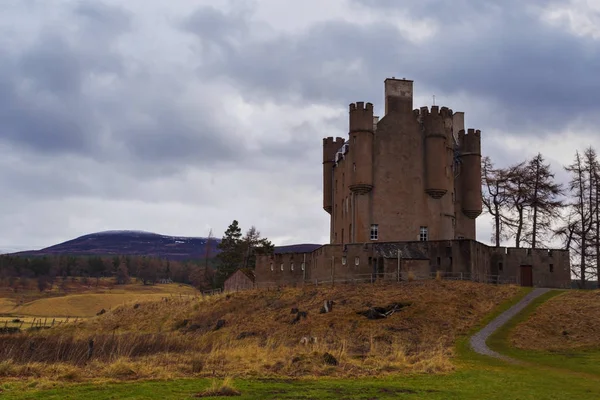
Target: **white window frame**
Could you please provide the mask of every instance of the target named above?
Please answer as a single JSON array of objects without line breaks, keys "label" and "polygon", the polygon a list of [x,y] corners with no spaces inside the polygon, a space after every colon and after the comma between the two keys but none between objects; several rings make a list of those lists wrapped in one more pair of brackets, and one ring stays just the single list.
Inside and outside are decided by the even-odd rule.
[{"label": "white window frame", "polygon": [[378,240],[378,224],[371,224],[370,231],[370,240]]},{"label": "white window frame", "polygon": [[421,226],[419,232],[419,241],[428,241],[428,230],[427,226]]}]

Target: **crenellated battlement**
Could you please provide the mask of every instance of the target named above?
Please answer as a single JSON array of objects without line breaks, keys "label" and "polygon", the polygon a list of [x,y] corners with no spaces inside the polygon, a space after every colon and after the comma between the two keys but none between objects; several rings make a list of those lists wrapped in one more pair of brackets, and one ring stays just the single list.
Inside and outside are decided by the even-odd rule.
[{"label": "crenellated battlement", "polygon": [[332,137],[326,137],[328,138],[323,138],[323,145],[326,146],[335,144],[340,146],[341,147],[345,141],[344,138],[340,137],[336,137],[334,141],[334,138]]},{"label": "crenellated battlement", "polygon": [[372,103],[357,102],[349,105],[349,133],[360,131],[365,132],[373,132],[373,116],[374,112]]},{"label": "crenellated battlement", "polygon": [[369,102],[366,103],[362,102],[354,102],[356,103],[351,103],[349,106],[349,111],[351,112],[359,110],[368,111],[370,110],[372,113],[373,109],[373,104]]},{"label": "crenellated battlement", "polygon": [[437,116],[445,118],[453,116],[453,110],[445,106],[440,107],[435,105],[433,105],[430,110],[428,106],[423,106],[418,109],[413,109],[413,115],[416,117],[433,116]]},{"label": "crenellated battlement", "polygon": [[481,131],[469,128],[465,134],[465,130],[459,131],[458,136],[459,141],[462,153],[467,153],[480,154],[481,148]]}]

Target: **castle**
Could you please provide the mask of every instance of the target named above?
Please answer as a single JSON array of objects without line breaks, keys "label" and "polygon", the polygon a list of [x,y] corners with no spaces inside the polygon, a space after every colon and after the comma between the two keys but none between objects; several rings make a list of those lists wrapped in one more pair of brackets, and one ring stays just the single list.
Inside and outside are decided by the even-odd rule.
[{"label": "castle", "polygon": [[413,80],[389,78],[384,81],[385,113],[382,118],[374,116],[373,103],[357,102],[349,105],[349,138],[323,138],[323,208],[330,216],[330,244],[300,252],[276,251],[274,255],[258,256],[256,267],[256,286],[275,284],[297,284],[309,281],[330,281],[387,279],[404,280],[409,276],[428,277],[437,274],[453,278],[464,278],[487,282],[511,282],[523,285],[565,288],[571,287],[569,251],[561,250],[490,247],[476,241],[476,219],[482,212],[481,173],[481,132],[474,129],[465,130],[464,113],[435,105],[413,110]]}]

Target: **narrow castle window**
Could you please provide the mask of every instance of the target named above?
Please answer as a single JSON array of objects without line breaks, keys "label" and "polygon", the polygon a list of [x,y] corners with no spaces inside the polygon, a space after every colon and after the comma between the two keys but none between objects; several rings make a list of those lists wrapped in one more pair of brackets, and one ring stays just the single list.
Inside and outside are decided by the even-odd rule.
[{"label": "narrow castle window", "polygon": [[301,270],[304,271],[305,269],[305,263],[302,263],[301,266]]},{"label": "narrow castle window", "polygon": [[353,163],[353,172],[356,172],[356,165],[357,164]]},{"label": "narrow castle window", "polygon": [[360,257],[356,256],[355,259],[355,265],[358,266],[360,262]]},{"label": "narrow castle window", "polygon": [[503,264],[504,263],[500,262],[498,264],[498,269],[499,271],[503,271]]},{"label": "narrow castle window", "polygon": [[284,265],[282,262],[280,266],[281,271],[285,270],[284,269]]},{"label": "narrow castle window", "polygon": [[422,241],[427,241],[428,239],[428,228],[425,226],[421,226],[420,229],[419,236],[419,240]]},{"label": "narrow castle window", "polygon": [[295,270],[294,269],[294,263],[291,263],[290,268],[291,271]]},{"label": "narrow castle window", "polygon": [[370,234],[370,240],[378,240],[378,226],[377,224],[373,224],[371,225]]},{"label": "narrow castle window", "polygon": [[342,256],[342,265],[346,265],[347,260],[346,256]]},{"label": "narrow castle window", "polygon": [[272,271],[274,271],[274,266],[272,262],[270,265],[271,272]]},{"label": "narrow castle window", "polygon": [[553,266],[553,264],[549,264],[549,272],[552,273],[554,269]]}]

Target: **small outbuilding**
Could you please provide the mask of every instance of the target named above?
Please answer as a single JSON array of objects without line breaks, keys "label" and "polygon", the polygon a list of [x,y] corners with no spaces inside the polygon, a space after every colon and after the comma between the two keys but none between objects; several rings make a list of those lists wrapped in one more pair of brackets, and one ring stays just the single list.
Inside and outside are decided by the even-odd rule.
[{"label": "small outbuilding", "polygon": [[224,283],[224,292],[232,292],[253,289],[255,284],[255,275],[253,269],[244,268],[239,269],[227,278]]}]

